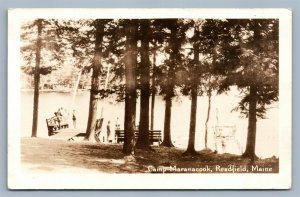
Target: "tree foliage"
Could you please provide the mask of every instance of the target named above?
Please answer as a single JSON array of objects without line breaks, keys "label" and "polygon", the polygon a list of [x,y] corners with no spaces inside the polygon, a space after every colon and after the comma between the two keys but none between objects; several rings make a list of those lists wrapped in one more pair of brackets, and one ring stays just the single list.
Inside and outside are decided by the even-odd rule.
[{"label": "tree foliage", "polygon": [[[22,60],[21,71],[29,75],[38,74],[47,75],[56,70],[63,71],[68,65],[73,71],[63,76],[60,82],[64,84],[72,82],[72,75],[79,71],[91,77],[91,100],[94,104],[89,107],[96,112],[96,101],[110,96],[117,102],[127,100],[127,107],[125,111],[130,112],[130,122],[135,116],[135,111],[129,111],[128,106],[135,110],[135,100],[140,92],[145,105],[149,106],[150,84],[151,73],[153,78],[152,84],[164,98],[166,102],[163,145],[172,146],[170,126],[171,116],[172,98],[177,95],[192,96],[192,108],[197,106],[197,96],[207,94],[210,98],[214,89],[220,94],[228,91],[234,86],[240,90],[241,99],[234,110],[240,111],[241,115],[249,119],[249,131],[251,140],[255,142],[256,117],[265,118],[267,107],[278,100],[279,84],[279,39],[279,20],[273,19],[173,19],[91,19],[75,20],[39,19],[43,26],[40,39],[40,66],[36,70],[37,30],[37,20],[24,23],[21,28],[21,54]],[[106,77],[106,67],[110,67],[111,75],[109,79],[109,88],[105,90],[101,79]],[[191,113],[191,127],[190,131],[193,138],[196,125],[196,110]],[[141,118],[148,118],[148,106]],[[158,63],[150,58],[155,55],[160,58]],[[93,127],[94,122],[89,122],[89,129]],[[157,66],[150,70],[151,62]],[[132,131],[134,125],[126,125]],[[148,127],[149,123],[145,121],[144,127]]]},{"label": "tree foliage", "polygon": [[[232,34],[233,40],[230,45],[223,49],[223,54],[231,56],[234,54],[233,60],[235,64],[227,65],[222,65],[218,68],[221,73],[226,74],[226,78],[222,82],[219,89],[219,94],[229,89],[229,87],[234,85],[239,88],[243,97],[236,108],[233,110],[239,110],[244,117],[248,117],[250,94],[249,96],[250,86],[255,86],[257,89],[257,116],[261,118],[265,118],[265,114],[267,109],[267,105],[269,105],[273,102],[278,100],[279,70],[279,62],[278,58],[279,54],[278,47],[278,34],[279,36],[278,20],[272,20],[255,19],[251,20],[246,20],[230,21],[231,28],[234,33]],[[231,25],[234,21],[235,25]],[[229,63],[230,61],[225,62]]]},{"label": "tree foliage", "polygon": [[[43,75],[49,74],[54,70],[61,68],[64,60],[64,54],[62,50],[62,46],[63,44],[58,37],[55,24],[57,20],[51,19],[40,19],[42,23],[43,28],[41,34],[41,63],[39,73]],[[22,60],[21,71],[29,75],[33,75],[35,71],[35,58],[36,44],[37,34],[37,26],[36,24],[38,20],[28,21],[23,23],[21,27],[21,33],[20,38],[21,42],[21,46],[20,50]]]}]

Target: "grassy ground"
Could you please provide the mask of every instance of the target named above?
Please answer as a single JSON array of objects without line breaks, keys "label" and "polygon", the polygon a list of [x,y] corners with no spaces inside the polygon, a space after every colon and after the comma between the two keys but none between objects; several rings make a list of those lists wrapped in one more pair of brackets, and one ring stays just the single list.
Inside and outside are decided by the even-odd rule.
[{"label": "grassy ground", "polygon": [[118,144],[97,144],[88,142],[55,140],[53,139],[29,138],[22,138],[21,143],[21,153],[22,169],[32,172],[58,172],[77,171],[109,173],[161,173],[165,172],[190,173],[232,173],[233,171],[237,173],[274,173],[278,172],[279,161],[277,158],[261,159],[256,160],[254,163],[247,159],[242,158],[236,155],[228,154],[218,154],[208,151],[200,151],[198,155],[194,156],[182,156],[183,150],[175,148],[153,147],[155,151],[143,151],[137,150],[135,157],[125,157],[122,153],[122,145]]}]

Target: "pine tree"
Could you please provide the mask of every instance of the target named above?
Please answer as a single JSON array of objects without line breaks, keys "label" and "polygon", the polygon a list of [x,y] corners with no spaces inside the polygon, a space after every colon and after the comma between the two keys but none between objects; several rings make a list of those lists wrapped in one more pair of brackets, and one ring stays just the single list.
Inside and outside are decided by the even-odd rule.
[{"label": "pine tree", "polygon": [[195,145],[196,124],[196,120],[197,114],[196,115],[197,110],[198,90],[198,88],[202,73],[199,73],[200,69],[199,70],[200,64],[199,58],[200,50],[200,41],[199,36],[200,30],[199,32],[200,25],[198,21],[197,22],[192,24],[194,24],[193,31],[194,29],[194,35],[192,41],[193,41],[192,46],[193,44],[193,54],[194,58],[192,62],[191,61],[190,76],[191,76],[189,82],[188,80],[190,90],[191,98],[191,107],[190,120],[189,137],[187,150],[184,153],[184,155],[192,155],[196,154]]},{"label": "pine tree", "polygon": [[87,124],[85,140],[96,141],[95,130],[98,108],[98,102],[105,97],[108,96],[108,92],[105,91],[102,86],[103,86],[101,79],[105,74],[103,67],[108,63],[108,50],[109,50],[107,45],[108,41],[108,36],[106,30],[110,24],[112,20],[108,19],[97,19],[95,20],[76,20],[78,21],[69,20],[61,21],[57,24],[60,36],[63,37],[69,46],[69,51],[72,51],[72,55],[75,60],[74,67],[76,67],[80,72],[84,74],[92,72],[91,81],[91,86],[89,104],[89,112]]},{"label": "pine tree", "polygon": [[163,42],[164,50],[165,54],[169,57],[164,61],[164,64],[160,66],[159,70],[157,74],[159,79],[158,81],[161,90],[160,94],[164,95],[165,103],[165,107],[164,130],[163,141],[160,146],[172,147],[174,146],[171,139],[171,119],[172,99],[175,95],[174,89],[177,83],[176,78],[176,73],[183,65],[184,59],[183,61],[182,46],[186,41],[186,36],[185,34],[188,28],[184,23],[184,19],[161,19],[156,21],[157,27],[161,29],[162,34],[164,38]]},{"label": "pine tree", "polygon": [[123,150],[124,155],[134,155],[135,137],[136,123],[135,125],[136,111],[136,95],[137,97],[136,88],[136,79],[137,57],[137,35],[138,27],[137,20],[126,20],[125,33],[126,37],[126,41],[125,45],[126,49],[125,56],[125,76],[126,80],[125,95],[125,117],[124,126],[125,136]]},{"label": "pine tree", "polygon": [[99,92],[100,88],[100,81],[103,68],[102,62],[103,54],[103,44],[104,32],[105,26],[107,22],[106,20],[96,19],[92,24],[95,29],[95,40],[94,57],[92,67],[92,72],[91,85],[90,96],[89,111],[88,120],[85,139],[91,141],[96,141],[95,136],[95,130],[97,115],[98,102],[100,98]]},{"label": "pine tree", "polygon": [[46,75],[51,73],[52,71],[61,67],[62,61],[61,48],[62,44],[58,38],[55,25],[55,20],[36,19],[36,20],[27,22],[22,25],[21,30],[21,56],[23,60],[23,65],[21,65],[21,70],[25,73],[29,75],[34,75],[34,97],[33,112],[32,133],[31,137],[37,137],[38,119],[39,97],[40,79],[41,75]]},{"label": "pine tree", "polygon": [[150,149],[149,132],[149,110],[150,88],[150,51],[151,29],[151,21],[148,19],[142,19],[139,21],[140,27],[140,33],[141,43],[140,52],[141,58],[140,67],[139,72],[140,70],[140,88],[141,92],[140,99],[140,113],[139,132],[136,147],[141,149],[148,150]]},{"label": "pine tree", "polygon": [[279,66],[278,55],[279,54],[278,47],[278,20],[272,19],[252,19],[250,20],[227,20],[230,25],[231,35],[234,39],[227,47],[223,47],[222,53],[225,54],[223,60],[223,65],[218,68],[225,77],[220,87],[219,92],[227,91],[229,87],[234,85],[239,88],[243,97],[235,109],[240,111],[242,115],[248,116],[248,131],[246,149],[243,156],[251,159],[255,159],[256,125],[257,118],[264,118],[267,110],[267,105],[269,105],[273,102],[278,101]]}]

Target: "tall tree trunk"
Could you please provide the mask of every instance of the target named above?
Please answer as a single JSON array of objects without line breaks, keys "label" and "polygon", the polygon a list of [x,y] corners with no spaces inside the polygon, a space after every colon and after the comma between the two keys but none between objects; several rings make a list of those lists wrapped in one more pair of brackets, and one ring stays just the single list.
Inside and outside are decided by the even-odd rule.
[{"label": "tall tree trunk", "polygon": [[196,154],[195,145],[195,140],[196,126],[197,108],[197,88],[197,84],[193,85],[191,92],[191,106],[190,123],[189,137],[188,146],[186,152],[183,154]]},{"label": "tall tree trunk", "polygon": [[[191,106],[190,123],[189,138],[188,145],[187,149],[184,154],[196,154],[195,147],[195,139],[196,127],[197,107],[198,86],[198,82],[197,81],[199,80],[195,73],[196,73],[197,67],[198,65],[199,67],[199,43],[200,42],[196,41],[193,46],[194,52],[194,65],[192,71],[193,71],[191,75],[192,80],[191,91]],[[199,32],[197,28],[195,26],[194,32],[195,30],[195,37],[198,38],[199,36]]]},{"label": "tall tree trunk", "polygon": [[138,27],[137,24],[137,20],[128,20],[128,24],[125,27],[126,42],[125,65],[125,76],[126,80],[125,95],[125,123],[124,121],[125,136],[123,150],[124,155],[134,155],[135,135],[135,131],[136,127],[135,123],[136,107],[136,78],[137,56],[137,31]]},{"label": "tall tree trunk", "polygon": [[102,54],[102,45],[104,30],[104,22],[98,19],[96,20],[95,21],[95,25],[94,25],[96,30],[95,37],[95,48],[92,77],[91,82],[90,98],[89,109],[88,121],[87,126],[85,140],[92,141],[96,141],[95,136],[95,127],[97,116],[97,109],[98,101],[100,97],[99,94],[100,80],[102,68],[101,62]]},{"label": "tall tree trunk", "polygon": [[171,147],[175,147],[174,146],[171,139],[171,116],[172,98],[174,97],[175,77],[176,67],[178,66],[180,57],[180,50],[181,44],[178,40],[177,35],[179,28],[177,23],[177,19],[171,19],[170,22],[172,25],[170,26],[170,30],[171,30],[169,43],[168,43],[171,50],[170,51],[170,55],[168,68],[169,67],[167,75],[167,81],[165,96],[165,104],[166,102],[165,109],[164,130],[164,136],[163,141],[161,144],[161,146]]},{"label": "tall tree trunk", "polygon": [[38,31],[36,46],[36,58],[34,78],[34,96],[33,113],[32,132],[32,136],[30,137],[37,137],[38,118],[38,112],[39,98],[39,94],[40,76],[40,70],[41,48],[42,42],[41,38],[42,30],[42,19],[38,19],[36,22]]},{"label": "tall tree trunk", "polygon": [[150,129],[153,130],[154,128],[154,114],[155,98],[156,93],[155,88],[155,69],[156,55],[154,51],[153,58],[153,63],[152,80],[151,95],[151,118]]},{"label": "tall tree trunk", "polygon": [[249,158],[253,160],[254,160],[256,156],[255,153],[256,135],[256,120],[257,122],[256,115],[257,96],[257,89],[255,85],[251,85],[250,88],[250,95],[249,108],[248,127],[248,131],[247,140],[246,149],[243,155],[243,157]]},{"label": "tall tree trunk", "polygon": [[207,146],[208,142],[208,123],[210,118],[211,102],[211,87],[210,87],[211,85],[209,80],[208,98],[208,103],[207,116],[205,124],[205,149],[208,149],[208,144]]},{"label": "tall tree trunk", "polygon": [[136,144],[136,148],[144,149],[146,150],[150,149],[149,134],[149,109],[150,87],[150,62],[149,58],[150,54],[149,49],[150,35],[150,21],[151,20],[147,19],[145,20],[141,20],[141,34],[143,35],[141,39],[141,87],[140,108],[140,117],[139,132],[138,139]]},{"label": "tall tree trunk", "polygon": [[161,146],[171,147],[175,147],[174,146],[171,140],[171,113],[172,101],[172,97],[173,96],[169,95],[173,93],[168,93],[168,92],[173,91],[173,88],[171,87],[169,87],[167,91],[168,91],[166,96],[165,101],[166,106],[165,107],[164,127],[164,131],[163,142],[161,144]]}]

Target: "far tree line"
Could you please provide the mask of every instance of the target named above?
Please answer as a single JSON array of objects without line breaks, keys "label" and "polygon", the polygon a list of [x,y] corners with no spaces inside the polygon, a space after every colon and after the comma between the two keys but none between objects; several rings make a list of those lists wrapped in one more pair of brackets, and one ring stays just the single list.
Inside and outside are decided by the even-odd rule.
[{"label": "far tree line", "polygon": [[[241,114],[248,118],[248,131],[246,148],[243,157],[255,159],[256,125],[257,118],[264,118],[267,110],[267,106],[278,99],[279,65],[278,57],[279,53],[279,21],[275,19],[143,19],[117,19],[73,20],[39,19],[23,24],[21,38],[24,44],[21,48],[21,52],[24,63],[21,67],[23,72],[34,75],[35,87],[32,132],[32,137],[37,137],[39,87],[40,75],[50,74],[54,70],[61,69],[67,57],[72,59],[75,67],[84,73],[92,71],[90,92],[89,113],[86,132],[86,140],[94,140],[97,109],[98,101],[110,95],[115,95],[117,101],[125,101],[124,120],[125,139],[122,152],[126,155],[134,155],[135,148],[146,150],[150,150],[149,133],[149,128],[153,128],[153,123],[149,121],[154,115],[155,95],[162,95],[165,102],[165,110],[162,146],[172,147],[171,117],[172,100],[178,94],[191,97],[189,139],[186,154],[196,154],[195,144],[197,101],[198,96],[208,95],[209,101],[206,123],[205,147],[207,148],[207,125],[211,106],[210,101],[213,90],[220,94],[229,91],[231,87],[236,86],[240,91],[242,98],[234,110],[239,110]],[[105,74],[105,65],[110,65],[112,76],[109,90],[103,92],[101,80]],[[139,135],[135,142],[136,116],[139,116]],[[140,98],[140,114],[136,114],[136,100]]]}]

